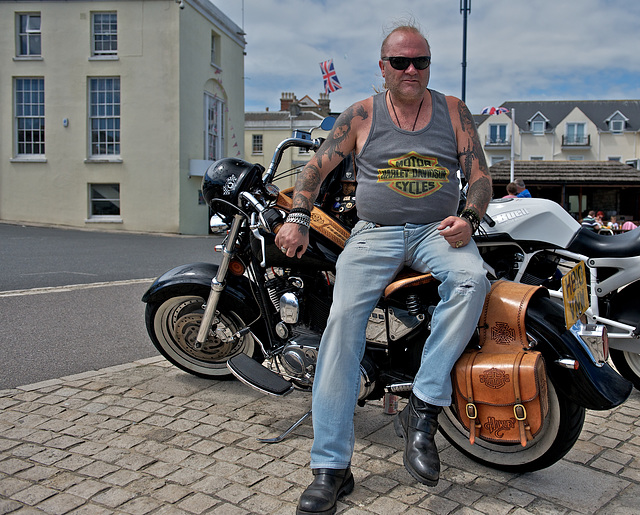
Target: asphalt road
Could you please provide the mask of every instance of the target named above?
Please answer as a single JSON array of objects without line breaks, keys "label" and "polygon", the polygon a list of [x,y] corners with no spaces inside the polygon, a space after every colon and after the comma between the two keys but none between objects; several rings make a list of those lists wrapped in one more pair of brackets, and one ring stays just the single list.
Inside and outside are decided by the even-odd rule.
[{"label": "asphalt road", "polygon": [[140,299],[154,278],[176,265],[199,261],[219,262],[219,254],[213,252],[213,246],[221,242],[221,236],[182,236],[90,231],[0,223],[0,389],[9,388],[124,363],[159,354],[148,337],[144,323],[144,304]]}]

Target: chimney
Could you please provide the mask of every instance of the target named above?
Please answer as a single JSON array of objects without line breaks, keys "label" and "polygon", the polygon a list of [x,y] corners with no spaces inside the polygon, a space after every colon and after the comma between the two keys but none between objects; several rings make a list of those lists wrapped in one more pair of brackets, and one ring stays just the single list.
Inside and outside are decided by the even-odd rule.
[{"label": "chimney", "polygon": [[290,109],[291,104],[295,101],[296,101],[296,97],[294,93],[290,92],[282,92],[281,99],[281,106],[280,111],[289,111]]},{"label": "chimney", "polygon": [[320,93],[318,102],[319,106],[319,113],[324,116],[325,116],[329,115],[330,111],[330,101],[329,94],[327,93]]}]

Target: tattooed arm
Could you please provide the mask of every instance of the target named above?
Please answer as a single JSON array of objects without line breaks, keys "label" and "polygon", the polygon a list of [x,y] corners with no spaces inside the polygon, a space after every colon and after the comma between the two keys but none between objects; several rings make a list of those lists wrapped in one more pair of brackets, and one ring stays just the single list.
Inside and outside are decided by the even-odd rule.
[{"label": "tattooed arm", "polygon": [[[447,103],[452,124],[456,135],[458,158],[461,169],[468,183],[467,201],[465,208],[475,211],[482,219],[492,195],[492,183],[484,155],[472,116],[464,103],[455,97],[447,97]],[[443,236],[452,247],[456,248],[467,245],[471,240],[473,232],[471,222],[465,219],[455,216],[451,216],[443,220],[438,228]]]},{"label": "tattooed arm", "polygon": [[[357,137],[369,120],[370,116],[367,101],[354,104],[342,113],[336,121],[326,140],[300,173],[294,188],[293,199],[293,207],[306,209],[311,211],[322,183],[328,174],[352,151],[356,148]],[[285,223],[276,236],[276,245],[282,249],[286,249],[287,256],[291,257],[295,256],[301,257],[308,245],[308,230],[306,226],[294,223]]]},{"label": "tattooed arm", "polygon": [[[474,120],[466,105],[460,100],[449,97],[449,106],[452,120],[456,133],[460,166],[468,184],[466,208],[470,208],[476,211],[481,217],[485,214],[487,206],[492,196],[492,183],[485,157],[476,129]],[[455,102],[455,113],[450,109]]]}]

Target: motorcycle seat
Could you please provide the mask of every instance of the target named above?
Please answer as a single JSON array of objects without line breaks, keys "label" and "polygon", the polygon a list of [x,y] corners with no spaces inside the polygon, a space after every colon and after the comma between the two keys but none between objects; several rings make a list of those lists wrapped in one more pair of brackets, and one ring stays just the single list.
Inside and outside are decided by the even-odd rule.
[{"label": "motorcycle seat", "polygon": [[405,268],[395,277],[394,281],[387,286],[384,291],[383,298],[387,299],[390,296],[397,291],[403,288],[423,285],[435,280],[431,273],[424,273],[418,272],[409,268]]},{"label": "motorcycle seat", "polygon": [[594,258],[607,257],[632,257],[640,255],[640,230],[632,230],[621,234],[611,235],[599,234],[587,228],[581,228],[566,250]]}]

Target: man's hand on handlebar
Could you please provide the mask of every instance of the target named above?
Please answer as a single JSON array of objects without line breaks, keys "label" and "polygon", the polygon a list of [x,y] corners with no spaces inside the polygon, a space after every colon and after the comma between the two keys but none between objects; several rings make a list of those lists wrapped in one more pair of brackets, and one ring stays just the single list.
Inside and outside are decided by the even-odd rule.
[{"label": "man's hand on handlebar", "polygon": [[284,223],[277,232],[275,240],[275,243],[281,251],[289,257],[296,257],[301,258],[308,246],[309,242],[309,229],[305,226],[295,223]]}]

